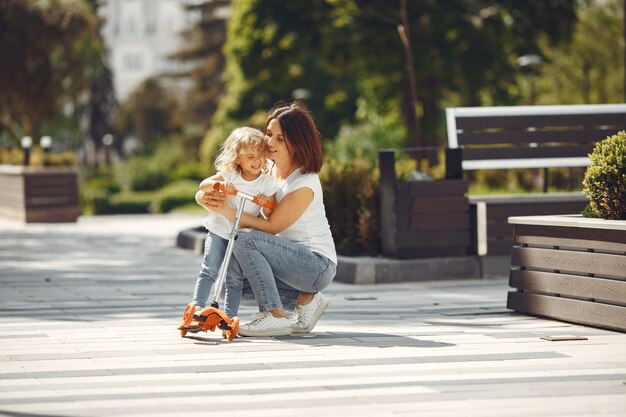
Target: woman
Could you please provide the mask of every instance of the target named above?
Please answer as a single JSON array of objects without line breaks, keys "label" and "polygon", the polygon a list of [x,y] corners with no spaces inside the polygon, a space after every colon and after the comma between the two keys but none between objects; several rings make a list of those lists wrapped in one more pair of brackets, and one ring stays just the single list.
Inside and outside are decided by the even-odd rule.
[{"label": "woman", "polygon": [[[244,214],[240,221],[241,228],[253,228],[248,232],[240,232],[234,246],[234,254],[243,274],[250,284],[260,311],[250,322],[240,326],[239,333],[245,336],[272,336],[310,332],[328,305],[328,301],[319,292],[329,285],[336,273],[337,259],[333,240],[325,213],[321,184],[317,174],[322,166],[322,150],[321,139],[311,115],[301,103],[296,102],[289,105],[276,107],[269,112],[265,124],[264,132],[270,151],[270,158],[273,162],[270,173],[278,182],[278,190],[276,194],[277,207],[267,219]],[[235,211],[224,204],[225,198],[224,193],[212,192],[200,197],[202,204],[234,221]],[[300,291],[291,323],[286,317],[280,295],[282,289]]]}]

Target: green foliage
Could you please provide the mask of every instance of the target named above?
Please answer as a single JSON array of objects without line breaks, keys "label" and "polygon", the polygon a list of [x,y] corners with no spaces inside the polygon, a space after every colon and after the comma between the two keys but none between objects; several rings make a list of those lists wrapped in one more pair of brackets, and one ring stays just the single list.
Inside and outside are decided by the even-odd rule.
[{"label": "green foliage", "polygon": [[583,217],[592,218],[601,218],[601,215],[595,210],[591,204],[587,204],[581,213]]},{"label": "green foliage", "polygon": [[[202,16],[191,28],[181,33],[184,47],[169,58],[184,63],[184,71],[175,75],[189,78],[194,85],[185,94],[185,98],[176,116],[188,130],[190,126],[193,132],[186,132],[186,138],[197,136],[194,131],[199,130],[205,131],[210,125],[210,121],[216,110],[220,97],[224,91],[224,81],[222,75],[225,64],[225,58],[222,48],[225,42],[226,32],[226,19],[218,13],[226,6],[230,6],[230,0],[216,0],[208,2],[199,2],[187,5],[186,10],[194,10]],[[188,69],[189,63],[193,68]]]},{"label": "green foliage", "polygon": [[221,146],[233,129],[237,127],[237,123],[231,120],[223,120],[222,122],[214,124],[211,129],[208,130],[205,136],[200,149],[200,159],[204,165],[206,165],[210,170],[209,172],[215,173],[214,162]]},{"label": "green foliage", "polygon": [[117,163],[114,168],[114,176],[117,181],[125,191],[140,191],[155,190],[160,188],[167,184],[172,178],[172,174],[176,166],[182,162],[183,158],[184,152],[181,146],[167,142],[162,142],[153,154],[137,156],[122,162]]},{"label": "green foliage", "polygon": [[184,180],[196,180],[198,183],[205,178],[209,176],[208,174],[211,170],[211,167],[208,167],[201,163],[196,161],[186,162],[176,165],[172,173],[171,178],[173,181]]},{"label": "green foliage", "polygon": [[622,131],[597,143],[590,155],[591,163],[586,172],[583,182],[583,191],[589,199],[591,208],[603,218],[617,220],[626,220],[626,131]]},{"label": "green foliage", "polygon": [[191,180],[183,180],[171,183],[159,190],[154,197],[150,206],[152,213],[166,213],[177,207],[188,205],[191,202],[195,202],[194,196],[198,190],[198,182]]},{"label": "green foliage", "polygon": [[324,191],[324,202],[328,219],[338,253],[344,255],[374,255],[379,253],[380,237],[378,171],[371,168],[369,162],[362,160],[356,160],[339,162],[327,159],[320,173],[320,177]]},{"label": "green foliage", "polygon": [[537,95],[536,104],[623,103],[624,95],[624,0],[609,0],[601,2],[584,2],[578,12],[578,19],[571,41],[552,46],[542,41],[541,48],[545,63],[540,69],[539,75],[534,79],[521,80],[520,84],[523,95],[528,97],[531,81],[536,85]]},{"label": "green foliage", "polygon": [[[30,166],[76,166],[77,162],[75,154],[69,151],[63,152],[45,153],[38,147],[31,148],[30,162]],[[0,164],[15,165],[21,165],[23,162],[23,149],[14,147],[10,148],[0,147]]]},{"label": "green foliage", "polygon": [[219,106],[214,124],[229,120],[236,120],[240,123],[251,123],[262,120],[267,110],[277,102],[291,98],[295,91],[304,89],[308,91],[307,103],[314,114],[319,130],[324,138],[334,137],[343,122],[353,120],[356,98],[354,80],[356,75],[349,69],[353,52],[349,34],[346,30],[349,19],[347,15],[338,16],[333,2],[271,2],[251,0],[232,3],[232,12],[227,29],[227,39],[224,49],[227,60],[225,75],[227,90]]},{"label": "green foliage", "polygon": [[402,125],[394,124],[387,124],[379,118],[372,117],[368,122],[363,122],[353,126],[345,127],[340,130],[339,135],[334,141],[328,141],[324,143],[325,154],[332,155],[333,161],[348,161],[358,159],[365,159],[371,163],[375,163],[378,157],[378,150],[382,148],[395,148],[402,147],[405,140],[406,133]]},{"label": "green foliage", "polygon": [[98,32],[99,20],[82,0],[64,1],[2,0],[0,4],[0,89],[0,131],[16,144],[22,134],[38,136],[43,124],[63,118],[62,113],[65,103],[75,108],[80,107],[81,101],[89,92],[91,80],[97,75],[103,63],[104,46]]},{"label": "green foliage", "polygon": [[169,95],[156,78],[149,78],[140,85],[120,108],[116,121],[116,130],[119,136],[137,135],[144,149],[153,150],[166,137],[172,133],[177,132],[180,128],[173,118],[173,110],[177,105],[175,99]]}]

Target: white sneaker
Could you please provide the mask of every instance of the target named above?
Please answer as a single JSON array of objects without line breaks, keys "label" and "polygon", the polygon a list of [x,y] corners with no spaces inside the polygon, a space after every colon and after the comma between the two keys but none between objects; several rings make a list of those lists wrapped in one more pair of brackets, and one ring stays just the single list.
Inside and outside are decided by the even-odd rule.
[{"label": "white sneaker", "polygon": [[291,323],[291,329],[293,333],[308,333],[314,328],[317,322],[329,304],[329,303],[319,291],[307,305],[297,305],[293,315],[293,319]]},{"label": "white sneaker", "polygon": [[290,321],[285,317],[278,318],[273,316],[270,312],[262,312],[253,316],[252,320],[248,323],[241,325],[239,328],[238,334],[244,336],[282,336],[291,334]]}]

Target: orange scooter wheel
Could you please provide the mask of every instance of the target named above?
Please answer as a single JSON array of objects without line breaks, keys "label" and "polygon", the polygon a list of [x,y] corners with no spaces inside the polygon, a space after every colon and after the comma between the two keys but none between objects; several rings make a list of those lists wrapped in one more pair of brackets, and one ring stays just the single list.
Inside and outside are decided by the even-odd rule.
[{"label": "orange scooter wheel", "polygon": [[[193,304],[189,304],[185,309],[184,313],[183,314],[183,320],[179,328],[184,327],[189,327],[189,326],[193,320],[193,319],[195,312],[195,305]],[[183,337],[187,334],[187,330],[180,330],[181,337]]]},{"label": "orange scooter wheel", "polygon": [[186,308],[183,315],[183,319],[182,326],[187,327],[190,325],[193,320],[193,319],[195,312],[195,305],[193,304],[188,304]]},{"label": "orange scooter wheel", "polygon": [[227,336],[227,340],[231,341],[235,339],[237,336],[240,322],[238,317],[233,317],[230,324],[231,329],[227,331],[226,336]]}]

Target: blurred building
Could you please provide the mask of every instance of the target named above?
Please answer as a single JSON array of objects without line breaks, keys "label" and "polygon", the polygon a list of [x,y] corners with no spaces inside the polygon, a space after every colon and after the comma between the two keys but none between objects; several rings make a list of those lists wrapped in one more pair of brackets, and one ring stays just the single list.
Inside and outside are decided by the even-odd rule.
[{"label": "blurred building", "polygon": [[[99,13],[105,20],[102,30],[102,34],[109,50],[109,58],[117,100],[121,102],[146,79],[152,76],[179,72],[185,69],[183,63],[168,59],[168,55],[178,50],[184,41],[181,32],[190,28],[202,18],[199,10],[187,10],[184,6],[207,2],[199,0],[105,0],[100,3]],[[167,78],[170,88],[185,89],[188,85],[188,80],[184,79]]]}]

